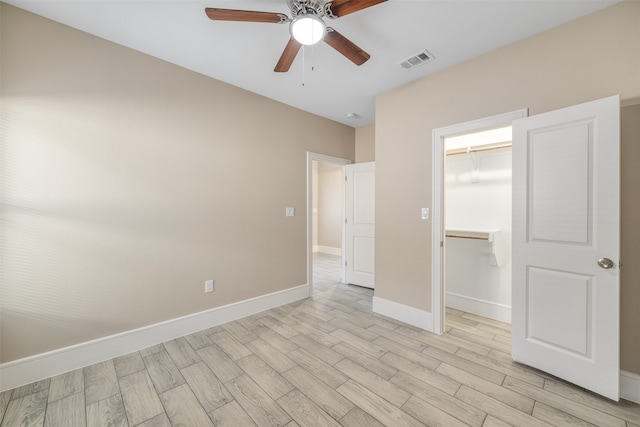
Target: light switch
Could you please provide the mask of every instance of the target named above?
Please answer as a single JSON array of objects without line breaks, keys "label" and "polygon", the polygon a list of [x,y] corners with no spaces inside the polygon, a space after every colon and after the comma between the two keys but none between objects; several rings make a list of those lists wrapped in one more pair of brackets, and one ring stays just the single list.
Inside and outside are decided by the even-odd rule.
[{"label": "light switch", "polygon": [[295,214],[295,208],[291,207],[286,207],[286,209],[285,213],[287,217],[293,217]]},{"label": "light switch", "polygon": [[429,208],[422,208],[421,211],[421,217],[424,221],[425,220],[429,219]]}]

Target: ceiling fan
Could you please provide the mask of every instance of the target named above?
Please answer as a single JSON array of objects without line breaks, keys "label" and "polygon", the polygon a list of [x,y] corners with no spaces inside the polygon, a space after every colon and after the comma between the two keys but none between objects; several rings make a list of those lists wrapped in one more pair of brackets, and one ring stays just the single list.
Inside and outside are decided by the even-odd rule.
[{"label": "ceiling fan", "polygon": [[302,45],[312,45],[322,40],[357,65],[361,65],[369,59],[370,55],[331,27],[327,27],[322,18],[324,17],[333,19],[350,14],[386,1],[388,0],[286,0],[291,12],[292,18],[282,13],[214,8],[206,8],[205,12],[211,20],[288,24],[290,24],[291,37],[274,69],[275,72],[287,72],[294,60]]}]

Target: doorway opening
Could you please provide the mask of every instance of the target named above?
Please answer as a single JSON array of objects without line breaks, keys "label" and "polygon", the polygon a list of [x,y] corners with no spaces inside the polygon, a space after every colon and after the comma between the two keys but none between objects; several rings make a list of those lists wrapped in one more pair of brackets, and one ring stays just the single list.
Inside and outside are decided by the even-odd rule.
[{"label": "doorway opening", "polygon": [[344,192],[344,165],[351,164],[351,160],[307,152],[307,235],[308,275],[309,295],[313,295],[314,283],[318,280],[327,280],[344,282]]},{"label": "doorway opening", "polygon": [[510,265],[511,215],[511,149],[508,145],[511,141],[511,121],[527,116],[527,109],[433,130],[433,163],[434,179],[432,229],[432,270],[433,332],[441,334],[445,331],[445,307],[450,306],[455,309],[510,323],[511,279]]},{"label": "doorway opening", "polygon": [[512,167],[511,146],[512,134],[511,125],[503,127],[444,138],[445,151],[443,197],[445,202],[443,215],[445,232],[444,247],[445,329],[465,322],[469,314],[511,324],[511,203],[512,195],[511,172]]},{"label": "doorway opening", "polygon": [[312,218],[313,281],[315,286],[320,281],[342,281],[343,271],[342,257],[343,253],[343,202],[344,198],[343,189],[343,166],[319,161],[313,161]]}]

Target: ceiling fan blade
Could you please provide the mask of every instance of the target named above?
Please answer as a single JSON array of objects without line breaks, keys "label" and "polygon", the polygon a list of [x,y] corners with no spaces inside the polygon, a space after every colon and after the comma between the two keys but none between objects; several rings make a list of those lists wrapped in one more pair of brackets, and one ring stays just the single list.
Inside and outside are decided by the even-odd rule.
[{"label": "ceiling fan blade", "polygon": [[361,65],[369,59],[370,55],[345,37],[333,29],[334,28],[327,27],[327,31],[324,38],[324,41],[351,61],[357,65]]},{"label": "ceiling fan blade", "polygon": [[250,22],[271,23],[283,23],[289,20],[287,16],[281,13],[270,12],[252,11],[214,8],[206,8],[205,11],[207,15],[211,20],[234,21]]},{"label": "ceiling fan blade", "polygon": [[388,0],[334,0],[329,2],[325,6],[325,10],[328,10],[327,16],[331,18],[335,18],[347,15],[358,11],[378,4]]},{"label": "ceiling fan blade", "polygon": [[275,72],[287,72],[295,58],[301,47],[301,44],[291,37],[284,50],[279,60],[274,69]]}]

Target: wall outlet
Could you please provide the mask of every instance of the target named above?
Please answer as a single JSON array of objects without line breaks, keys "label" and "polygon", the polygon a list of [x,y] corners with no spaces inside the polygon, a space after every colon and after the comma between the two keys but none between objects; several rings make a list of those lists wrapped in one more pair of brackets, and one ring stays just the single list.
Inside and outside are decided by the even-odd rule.
[{"label": "wall outlet", "polygon": [[295,208],[291,207],[286,207],[285,211],[285,215],[288,217],[293,217],[295,214]]},{"label": "wall outlet", "polygon": [[210,293],[214,291],[214,281],[212,280],[208,280],[206,281],[205,282],[205,293]]}]

